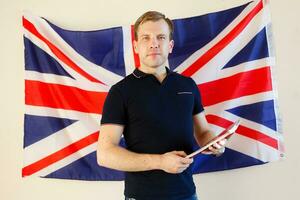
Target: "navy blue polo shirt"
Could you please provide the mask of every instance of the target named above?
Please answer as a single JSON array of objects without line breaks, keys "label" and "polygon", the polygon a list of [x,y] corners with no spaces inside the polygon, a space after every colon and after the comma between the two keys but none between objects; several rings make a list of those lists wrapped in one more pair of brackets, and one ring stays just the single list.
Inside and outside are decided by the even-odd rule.
[{"label": "navy blue polo shirt", "polygon": [[[161,84],[154,75],[145,73],[137,69],[132,73],[119,82],[112,86],[105,101],[102,115],[101,124],[111,123],[124,125],[124,131],[123,133],[127,149],[136,153],[161,154],[175,150],[180,151],[184,151],[188,154],[193,152],[193,115],[197,114],[203,111],[200,94],[197,86],[192,78],[183,76],[166,68],[167,70],[167,75]],[[187,170],[179,174],[173,174],[167,173],[162,170],[155,170],[140,172],[125,172],[125,195],[132,198],[141,199],[167,199],[169,200],[182,198],[190,196],[195,193],[195,188],[192,177],[191,165]]]}]

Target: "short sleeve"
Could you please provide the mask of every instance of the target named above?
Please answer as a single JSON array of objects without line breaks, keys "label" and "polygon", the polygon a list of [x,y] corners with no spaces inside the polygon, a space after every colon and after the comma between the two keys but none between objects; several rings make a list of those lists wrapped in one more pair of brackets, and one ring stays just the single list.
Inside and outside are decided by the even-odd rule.
[{"label": "short sleeve", "polygon": [[125,125],[126,121],[126,112],[125,103],[121,93],[116,87],[117,86],[112,86],[110,90],[109,91],[104,103],[102,114],[101,124],[113,123],[114,124],[120,124]]},{"label": "short sleeve", "polygon": [[202,112],[204,109],[202,103],[201,95],[198,87],[194,80],[191,78],[193,85],[193,90],[194,102],[193,115],[195,115]]}]

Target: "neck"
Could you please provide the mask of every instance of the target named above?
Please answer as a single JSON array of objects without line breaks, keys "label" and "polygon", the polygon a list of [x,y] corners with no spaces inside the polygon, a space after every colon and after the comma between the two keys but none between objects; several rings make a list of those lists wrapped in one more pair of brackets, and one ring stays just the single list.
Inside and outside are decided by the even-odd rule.
[{"label": "neck", "polygon": [[158,81],[162,83],[162,82],[167,75],[167,71],[164,65],[161,66],[156,68],[154,68],[142,66],[138,69],[145,73],[152,74],[156,77]]},{"label": "neck", "polygon": [[167,71],[164,65],[160,66],[156,68],[154,68],[143,66],[142,66],[138,69],[143,72],[148,74],[152,74],[159,77],[161,76],[165,76],[167,73]]}]

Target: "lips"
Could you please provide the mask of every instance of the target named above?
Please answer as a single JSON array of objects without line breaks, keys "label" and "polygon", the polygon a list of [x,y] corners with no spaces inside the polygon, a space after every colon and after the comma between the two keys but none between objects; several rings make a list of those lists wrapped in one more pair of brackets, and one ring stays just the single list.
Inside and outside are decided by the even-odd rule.
[{"label": "lips", "polygon": [[159,53],[150,53],[146,55],[150,56],[153,56],[162,55]]}]

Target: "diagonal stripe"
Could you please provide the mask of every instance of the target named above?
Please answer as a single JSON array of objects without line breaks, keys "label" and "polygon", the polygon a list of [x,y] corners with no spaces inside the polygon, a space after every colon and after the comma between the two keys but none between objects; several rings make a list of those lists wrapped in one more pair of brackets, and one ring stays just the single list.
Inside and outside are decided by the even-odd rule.
[{"label": "diagonal stripe", "polygon": [[[243,63],[264,58],[269,57],[268,46],[268,45],[266,37],[266,27],[264,26],[262,30],[255,35],[244,47],[239,50],[228,62],[224,61],[225,65],[222,69],[233,67],[242,63]],[[241,38],[240,36],[236,39]],[[237,45],[233,45],[234,47]]]},{"label": "diagonal stripe", "polygon": [[262,92],[270,91],[272,90],[271,73],[269,67],[266,67],[258,69],[249,71],[236,74],[232,76],[224,78],[214,81],[198,85],[201,91],[202,97],[202,102],[204,106],[208,106],[232,99],[237,98],[244,96]]},{"label": "diagonal stripe", "polygon": [[72,120],[67,118],[59,118],[47,116],[37,116],[33,115],[25,114],[24,121],[24,148],[25,148],[49,136],[60,130],[65,128],[70,125],[76,122],[76,120]]},{"label": "diagonal stripe", "polygon": [[69,77],[52,74],[46,73],[42,73],[34,71],[25,70],[25,79],[27,80],[44,82],[45,83],[49,83],[62,85],[74,87],[84,90],[92,91],[97,92],[108,92],[110,88],[111,87],[103,84],[98,84],[93,82],[81,81],[75,80]]},{"label": "diagonal stripe", "polygon": [[24,37],[30,40],[35,45],[41,49],[56,60],[75,80],[81,83],[90,83],[107,86],[112,85],[121,80],[123,76],[120,76],[108,70],[101,66],[95,64],[89,61],[77,52],[70,46],[53,30],[52,30],[50,26],[45,20],[38,17],[28,14],[24,17],[29,20],[33,23],[34,22],[36,29],[50,41],[70,58],[72,58],[72,61],[82,68],[82,70],[94,77],[98,77],[96,78],[100,80],[105,84],[101,84],[94,82],[90,81],[80,74],[78,73],[72,68],[68,66],[56,56],[48,46],[41,40],[29,31],[24,28]]},{"label": "diagonal stripe", "polygon": [[[92,82],[87,79],[80,74],[78,73],[72,68],[67,65],[54,54],[50,48],[46,44],[33,34],[26,29],[24,29],[24,38],[25,38],[29,39],[32,43],[38,47],[53,58],[55,59],[55,61],[59,63],[67,73],[79,83],[87,83],[85,84],[91,83],[100,85],[104,85],[105,84],[101,84],[93,82]],[[72,57],[74,60],[74,57],[73,56],[69,56]],[[53,42],[52,39],[51,41]]]},{"label": "diagonal stripe", "polygon": [[[83,159],[83,162],[88,163],[87,167],[89,167],[90,162],[85,159],[85,155],[86,156],[96,151],[97,145],[96,141],[95,143],[89,145],[81,149],[67,157],[52,164],[42,169],[35,173],[34,172],[34,176],[45,177],[47,178],[48,177],[52,175],[55,175],[56,178],[65,178],[61,176],[59,175],[55,173],[61,171],[59,170],[71,166],[79,160]],[[72,175],[73,179],[75,179],[74,175],[73,177]],[[70,169],[73,170],[74,168]],[[97,165],[94,166],[97,167]],[[70,178],[70,176],[67,177]]]},{"label": "diagonal stripe", "polygon": [[[244,154],[265,162],[269,162],[276,161],[280,160],[280,151],[277,150],[270,146],[260,142],[257,142],[257,140],[252,139],[239,134],[234,134],[227,144],[227,147],[231,149]],[[240,158],[235,158],[238,159]]]},{"label": "diagonal stripe", "polygon": [[[74,80],[74,77],[73,77],[64,69],[62,65],[51,56],[44,51],[39,47],[35,45],[32,41],[25,37],[25,34],[24,36],[24,43],[25,49],[24,53],[25,59],[25,70],[48,74],[54,74],[58,76],[67,77]],[[97,84],[100,85],[102,84]]]},{"label": "diagonal stripe", "polygon": [[[254,7],[250,1],[249,3],[225,10],[215,12],[207,15],[197,16],[192,18],[178,19],[173,20],[175,30],[173,38],[175,42],[175,45],[169,57],[170,66],[173,71],[177,68],[176,71],[182,71],[178,67],[186,61],[191,55],[195,55],[196,52],[203,50],[202,52],[206,51],[203,49],[209,49],[208,46],[213,46],[212,43],[216,43],[216,40],[220,40],[222,33],[227,32],[228,27],[234,27],[234,23],[244,18],[245,14],[248,14],[250,10]],[[211,21],[212,25],[208,25]]]},{"label": "diagonal stripe", "polygon": [[25,29],[26,29],[37,37],[45,43],[47,44],[47,45],[55,55],[67,65],[69,66],[77,72],[92,82],[100,83],[104,84],[102,82],[96,79],[84,71],[78,66],[68,57],[54,45],[48,40],[40,34],[33,24],[25,18],[23,16],[23,25]]},{"label": "diagonal stripe", "polygon": [[87,120],[87,119],[91,122],[98,123],[100,122],[101,116],[100,114],[88,113],[71,110],[59,109],[55,108],[45,107],[39,106],[25,105],[25,114],[33,115],[38,116],[50,117],[63,118],[67,118],[71,120],[78,120],[76,121],[83,120]]},{"label": "diagonal stripe", "polygon": [[[277,132],[261,124],[259,124],[257,123],[244,118],[242,118],[229,112],[225,111],[217,112],[213,113],[209,113],[205,112],[206,115],[212,115],[219,116],[226,119],[230,121],[235,121],[239,119],[241,120],[241,124],[244,126],[249,127],[252,129],[256,130],[265,134],[268,136],[277,140],[280,140],[281,137],[279,136]],[[218,126],[212,126],[215,128]],[[217,132],[219,131],[218,129]]]},{"label": "diagonal stripe", "polygon": [[40,140],[29,146],[24,148],[24,152],[26,156],[24,158],[24,166],[26,166],[36,162],[47,156],[52,154],[60,149],[62,149],[71,144],[87,136],[92,133],[99,131],[99,120],[96,120],[96,118],[92,118],[87,116],[87,118],[76,122],[56,132],[41,140]]},{"label": "diagonal stripe", "polygon": [[[275,149],[272,147],[263,143],[259,142],[256,140],[245,136],[240,134],[234,134],[230,139],[226,145],[226,147],[232,149],[250,156],[265,162],[274,161],[279,159],[280,149]],[[241,120],[241,125],[245,126],[263,133],[267,135],[272,138],[276,138],[279,144],[280,140],[277,133],[270,129],[266,127],[259,124],[254,123],[246,119],[238,117],[228,112],[224,112],[220,113],[214,113],[211,115],[221,117],[227,120],[231,123],[239,119]],[[211,130],[215,133],[220,133],[225,129],[220,126],[210,123]],[[210,115],[207,112],[206,115]]]},{"label": "diagonal stripe", "polygon": [[73,87],[56,84],[52,84],[35,81],[25,80],[25,101],[26,105],[30,105],[41,106],[71,110],[73,110],[90,113],[95,113],[99,114],[102,113],[102,109],[107,93],[105,92],[100,92],[88,91]]},{"label": "diagonal stripe", "polygon": [[240,106],[256,103],[256,102],[272,100],[274,99],[274,95],[272,91],[267,91],[269,92],[266,92],[250,95],[245,96],[233,99],[227,100],[229,101],[224,101],[214,105],[205,107],[205,112],[208,113],[215,113]]},{"label": "diagonal stripe", "polygon": [[[262,10],[257,14],[238,36],[225,47],[215,56],[207,63],[200,70],[193,74],[192,78],[198,81],[198,83],[202,83],[216,79],[216,75],[223,72],[225,70],[221,68],[223,68],[224,64],[228,62],[246,46],[263,28],[267,26],[267,24],[271,21],[268,17],[266,13]],[[268,64],[262,64],[261,67],[266,66],[271,66]],[[194,58],[194,61],[200,57],[202,55],[198,55],[200,56]],[[252,54],[255,50],[247,53]],[[204,49],[201,51],[206,52]],[[227,71],[229,69],[224,69]],[[213,43],[216,44],[216,42]],[[248,69],[245,70],[248,71]],[[231,30],[227,31],[228,32]],[[205,48],[208,49],[210,48]],[[250,63],[252,62],[247,62]],[[231,67],[234,68],[236,67]]]},{"label": "diagonal stripe", "polygon": [[[200,49],[195,52],[178,66],[174,71],[179,71],[177,72],[181,73],[188,67],[193,63],[201,56],[210,49],[214,46],[227,35],[228,35],[228,33],[232,31],[232,29],[238,25],[248,14],[253,8],[257,5],[258,1],[255,1],[255,3],[253,2],[249,3],[241,13],[226,27],[214,38],[212,38],[210,42],[209,42],[204,46]],[[243,30],[243,31],[247,30],[248,26]],[[202,71],[204,67],[198,71]],[[262,21],[258,22],[261,23],[261,22]]]},{"label": "diagonal stripe", "polygon": [[22,177],[31,175],[40,170],[58,161],[63,159],[68,156],[93,143],[97,142],[98,138],[99,132],[95,132],[84,138],[78,141],[73,143],[66,147],[42,159],[36,162],[24,167],[22,170]]},{"label": "diagonal stripe", "polygon": [[211,48],[198,59],[189,67],[182,72],[182,75],[188,76],[192,76],[195,73],[207,63],[223,49],[236,37],[238,36],[249,23],[253,18],[263,7],[262,1],[260,1],[251,11],[238,25],[234,27],[232,31],[228,34],[221,40],[215,45]]},{"label": "diagonal stripe", "polygon": [[[272,100],[268,100],[270,101],[266,101],[254,102],[256,103],[240,106],[238,106],[234,108],[226,110],[227,111],[235,115],[263,125],[277,132],[276,127],[276,118],[274,108],[274,101]],[[253,112],[254,113],[256,114],[254,116]]]},{"label": "diagonal stripe", "polygon": [[275,60],[272,58],[269,57],[261,59],[252,61],[242,63],[233,67],[223,69],[218,72],[218,79],[233,76],[231,75],[237,74],[243,72],[249,71],[265,67],[266,66],[270,66],[274,65]]},{"label": "diagonal stripe", "polygon": [[[123,27],[119,26],[114,28],[103,29],[91,31],[73,31],[67,30],[52,23],[48,20],[32,16],[33,20],[26,15],[27,19],[34,23],[39,32],[52,42],[57,47],[69,57],[86,72],[97,79],[107,84],[105,79],[102,79],[103,76],[98,75],[104,71],[110,71],[110,74],[114,74],[117,76],[123,76],[125,75],[123,47],[122,45],[123,41]],[[47,32],[44,31],[46,28]]]},{"label": "diagonal stripe", "polygon": [[[266,135],[263,133],[253,129],[247,127],[242,125],[239,125],[238,130],[237,128],[236,133],[258,141],[267,145],[277,150],[278,148],[278,141],[275,139]],[[214,115],[206,115],[207,120],[208,122],[219,126],[225,128],[231,125],[233,122],[230,121],[224,118]]]}]

